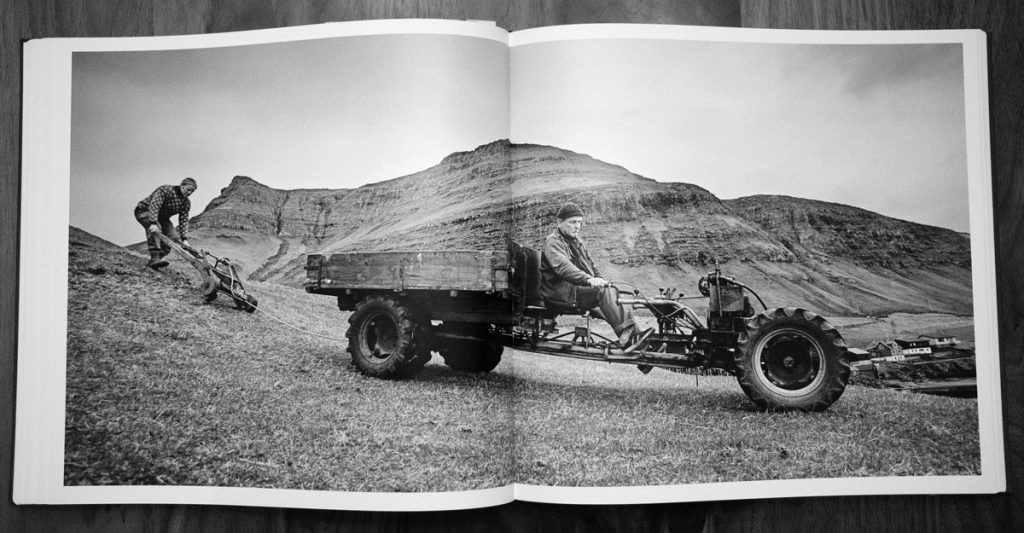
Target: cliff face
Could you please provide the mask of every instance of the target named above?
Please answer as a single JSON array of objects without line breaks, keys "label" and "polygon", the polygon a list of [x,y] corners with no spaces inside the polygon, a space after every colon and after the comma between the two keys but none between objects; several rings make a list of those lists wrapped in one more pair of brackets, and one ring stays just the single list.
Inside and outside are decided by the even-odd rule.
[{"label": "cliff face", "polygon": [[427,249],[438,250],[503,248],[508,238],[538,249],[552,229],[556,210],[568,200],[579,204],[586,213],[583,235],[605,277],[634,284],[647,291],[672,285],[690,293],[697,279],[718,264],[756,289],[772,305],[805,305],[823,312],[853,314],[917,311],[971,312],[969,239],[955,232],[901,221],[849,206],[785,197],[759,196],[723,201],[701,187],[683,183],[660,183],[581,154],[546,146],[516,145],[501,140],[470,151],[452,154],[435,166],[415,174],[350,190],[275,190],[246,177],[236,177],[194,222],[194,242],[215,254],[236,259],[253,278],[295,285],[302,283],[306,253]]},{"label": "cliff face", "polygon": [[211,201],[202,214],[194,218],[193,226],[198,229],[221,229],[245,231],[271,235],[295,237],[313,242],[323,238],[329,228],[325,223],[330,217],[332,204],[332,190],[302,190],[288,191],[269,188],[248,177],[236,176],[228,186],[222,190],[220,196]]},{"label": "cliff face", "polygon": [[970,240],[951,230],[902,221],[846,205],[788,197],[757,195],[724,202],[733,213],[755,224],[801,259],[827,261],[832,257],[849,259],[864,267],[899,268],[930,268],[953,265],[970,268]]}]

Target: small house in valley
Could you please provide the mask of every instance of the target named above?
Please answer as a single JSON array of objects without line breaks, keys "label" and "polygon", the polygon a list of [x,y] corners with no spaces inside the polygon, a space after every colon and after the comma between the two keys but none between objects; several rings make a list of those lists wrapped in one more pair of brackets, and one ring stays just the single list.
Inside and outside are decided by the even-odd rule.
[{"label": "small house in valley", "polygon": [[902,355],[902,357],[932,355],[932,348],[930,342],[926,340],[907,341],[901,340],[893,340],[893,355]]},{"label": "small house in valley", "polygon": [[910,357],[930,356],[933,352],[932,348],[928,340],[921,340],[909,341],[897,339],[885,342],[877,342],[866,350],[871,354],[871,360],[884,362],[891,361],[902,361]]},{"label": "small house in valley", "polygon": [[961,342],[957,337],[953,336],[933,337],[921,335],[918,340],[927,340],[933,349],[948,349],[957,346]]}]

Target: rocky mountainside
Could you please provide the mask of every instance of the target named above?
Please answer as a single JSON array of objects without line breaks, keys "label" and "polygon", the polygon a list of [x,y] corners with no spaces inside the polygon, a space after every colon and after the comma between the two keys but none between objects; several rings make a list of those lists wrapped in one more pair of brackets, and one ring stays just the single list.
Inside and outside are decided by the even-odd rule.
[{"label": "rocky mountainside", "polygon": [[801,260],[815,260],[827,262],[832,258],[846,258],[866,267],[897,268],[928,268],[943,265],[970,267],[970,240],[950,230],[902,221],[862,209],[840,204],[781,196],[756,195],[722,202],[735,214],[763,229]]},{"label": "rocky mountainside", "polygon": [[605,277],[637,285],[646,292],[669,286],[695,293],[695,283],[717,263],[755,289],[769,305],[805,305],[826,313],[858,315],[934,311],[971,315],[970,238],[952,231],[894,219],[853,207],[811,200],[774,196],[755,196],[723,201],[703,188],[685,183],[660,183],[591,157],[551,147],[497,141],[471,151],[452,154],[435,166],[415,174],[353,189],[281,190],[269,188],[248,177],[236,177],[193,223],[193,244],[240,262],[251,278],[293,285],[301,285],[306,254],[352,251],[488,249],[504,247],[508,239],[539,248],[552,227],[556,210],[567,201],[577,202],[587,214],[583,235]]}]

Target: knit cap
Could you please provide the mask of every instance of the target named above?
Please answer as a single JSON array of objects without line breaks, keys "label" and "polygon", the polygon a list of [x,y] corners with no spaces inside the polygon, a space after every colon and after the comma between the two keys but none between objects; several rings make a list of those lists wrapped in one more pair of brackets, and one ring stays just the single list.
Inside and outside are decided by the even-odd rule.
[{"label": "knit cap", "polygon": [[583,216],[583,212],[580,207],[573,203],[567,203],[560,208],[557,214],[557,218],[560,220],[565,220],[565,219],[577,216]]}]

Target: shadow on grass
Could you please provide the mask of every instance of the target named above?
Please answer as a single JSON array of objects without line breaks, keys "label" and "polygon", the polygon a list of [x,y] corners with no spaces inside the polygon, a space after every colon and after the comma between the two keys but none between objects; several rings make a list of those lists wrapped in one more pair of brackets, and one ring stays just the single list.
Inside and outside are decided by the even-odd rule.
[{"label": "shadow on grass", "polygon": [[[571,379],[575,373],[580,377],[576,383],[556,382],[538,378],[522,372],[517,373],[508,367],[501,367],[489,373],[471,373],[456,371],[442,364],[436,359],[409,381],[436,383],[462,390],[495,387],[511,387],[512,394],[522,399],[537,398],[575,405],[591,404],[596,409],[613,405],[626,405],[641,407],[646,404],[663,406],[667,404],[705,411],[752,413],[761,412],[747,398],[731,376],[697,376],[682,374],[667,374],[655,384],[645,383],[646,376],[637,371],[635,376],[629,371],[622,376],[632,383],[621,384],[586,381],[587,372],[586,365],[601,364],[588,361],[568,363],[581,368],[566,367],[563,376]],[[673,380],[678,381],[677,386],[665,385]],[[347,364],[350,371],[358,373],[354,366]]]}]

